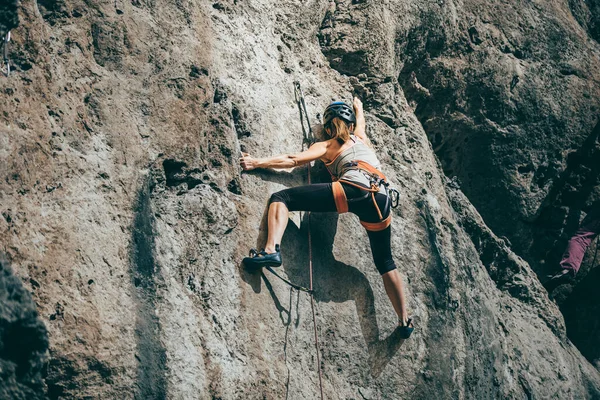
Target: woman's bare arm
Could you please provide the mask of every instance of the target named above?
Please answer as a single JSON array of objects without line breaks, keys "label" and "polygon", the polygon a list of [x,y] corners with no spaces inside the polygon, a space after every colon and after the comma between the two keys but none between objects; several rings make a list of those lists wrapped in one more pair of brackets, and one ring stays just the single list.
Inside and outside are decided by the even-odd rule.
[{"label": "woman's bare arm", "polygon": [[366,134],[366,123],[364,115],[362,103],[358,97],[354,97],[353,104],[354,109],[356,117],[356,126],[354,130],[354,135],[363,141],[367,145],[371,146],[370,142]]},{"label": "woman's bare arm", "polygon": [[272,157],[260,158],[254,158],[247,153],[242,153],[242,157],[240,159],[240,163],[244,171],[248,171],[259,168],[291,168],[311,162],[324,156],[327,149],[327,142],[319,142],[314,144],[307,150],[303,152],[295,154],[286,154]]}]

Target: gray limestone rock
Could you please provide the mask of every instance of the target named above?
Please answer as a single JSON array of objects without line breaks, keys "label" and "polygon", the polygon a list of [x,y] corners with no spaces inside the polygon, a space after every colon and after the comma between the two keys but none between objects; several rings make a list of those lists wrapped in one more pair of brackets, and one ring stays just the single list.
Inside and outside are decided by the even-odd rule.
[{"label": "gray limestone rock", "polygon": [[[501,118],[475,112],[481,108],[462,93],[490,93],[501,101],[515,75],[522,76],[524,111],[532,116],[547,110],[534,100],[576,85],[566,103],[591,106],[598,86],[581,80],[595,77],[593,59],[571,68],[577,73],[559,76],[551,91],[545,81],[543,57],[521,72],[520,60],[561,44],[559,40],[507,18],[490,23],[503,12],[487,4],[344,1],[161,2],[153,1],[80,2],[65,0],[21,3],[21,25],[15,32],[16,74],[0,81],[0,158],[2,163],[0,241],[32,295],[48,330],[51,345],[46,380],[48,398],[299,399],[319,397],[319,382],[310,297],[289,287],[267,272],[250,273],[239,263],[249,250],[264,243],[266,202],[273,191],[306,183],[307,170],[242,172],[237,162],[241,151],[263,156],[301,151],[303,138],[292,82],[301,81],[312,123],[332,99],[349,101],[355,92],[364,100],[368,132],[388,177],[402,193],[400,207],[394,211],[393,252],[409,293],[409,308],[417,329],[409,341],[399,340],[396,316],[372,261],[365,232],[353,215],[313,214],[293,213],[281,245],[285,264],[278,271],[301,286],[309,285],[308,230],[312,236],[316,319],[325,398],[471,398],[599,398],[600,374],[568,339],[562,314],[547,295],[530,266],[496,234],[511,235],[490,230],[471,202],[484,212],[494,206],[470,197],[476,180],[447,180],[443,171],[449,165],[439,151],[431,126],[445,126],[440,138],[453,142],[452,131],[474,136],[483,120],[494,138]],[[568,17],[548,14],[528,4],[511,5],[526,22],[555,21],[584,52],[596,45],[576,42],[583,29],[572,31],[559,24]],[[474,147],[462,159],[482,167],[470,173],[502,174],[484,162],[486,146]],[[503,200],[502,212],[515,211],[520,188],[505,193],[500,185],[486,192]],[[423,114],[422,107],[435,98],[465,100],[463,114],[437,100],[438,114]],[[505,41],[509,52],[476,50],[492,40]],[[580,141],[582,133],[553,143],[538,142],[542,150]],[[512,146],[524,160],[537,144],[516,142]],[[315,164],[312,182],[329,180],[320,163]],[[573,120],[582,129],[590,124],[591,113]],[[537,197],[517,210],[531,216]],[[471,71],[479,58],[488,68]],[[542,136],[543,126],[533,125],[531,133]]]}]

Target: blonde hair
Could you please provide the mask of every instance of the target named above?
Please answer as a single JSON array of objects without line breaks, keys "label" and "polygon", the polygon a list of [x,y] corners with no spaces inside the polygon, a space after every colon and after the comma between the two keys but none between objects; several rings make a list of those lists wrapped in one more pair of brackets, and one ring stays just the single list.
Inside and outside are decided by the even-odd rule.
[{"label": "blonde hair", "polygon": [[327,133],[331,139],[336,139],[340,144],[344,144],[349,139],[353,129],[353,124],[349,125],[338,117],[332,119],[329,124],[325,127]]}]

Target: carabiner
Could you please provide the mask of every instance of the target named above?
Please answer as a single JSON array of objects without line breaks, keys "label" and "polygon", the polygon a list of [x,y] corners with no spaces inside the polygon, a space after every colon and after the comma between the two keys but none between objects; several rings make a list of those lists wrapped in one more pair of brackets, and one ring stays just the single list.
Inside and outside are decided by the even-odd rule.
[{"label": "carabiner", "polygon": [[399,204],[400,196],[400,195],[399,191],[393,188],[390,188],[389,191],[390,194],[389,194],[391,201],[391,207],[393,208],[397,208]]}]

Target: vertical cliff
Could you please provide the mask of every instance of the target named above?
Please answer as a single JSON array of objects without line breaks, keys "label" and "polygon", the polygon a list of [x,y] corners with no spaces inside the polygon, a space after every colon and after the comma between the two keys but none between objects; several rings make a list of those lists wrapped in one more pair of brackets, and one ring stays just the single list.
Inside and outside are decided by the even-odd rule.
[{"label": "vertical cliff", "polygon": [[[402,193],[400,207],[394,212],[393,253],[407,284],[411,312],[418,329],[408,342],[397,338],[396,319],[370,255],[365,233],[352,215],[323,214],[311,219],[318,329],[325,398],[599,398],[600,374],[568,339],[562,315],[541,286],[532,268],[488,228],[456,180],[447,179],[432,146],[430,128],[415,97],[434,93],[421,83],[418,55],[445,64],[441,53],[426,53],[442,47],[441,27],[474,36],[462,18],[471,5],[455,3],[413,5],[405,2],[335,1],[224,1],[210,2],[141,0],[109,2],[62,0],[20,2],[20,27],[14,30],[11,56],[17,72],[9,79],[0,78],[0,153],[2,160],[0,239],[16,273],[30,290],[49,333],[50,349],[44,391],[49,398],[314,398],[319,391],[309,298],[270,276],[244,271],[239,260],[264,237],[265,203],[274,190],[306,183],[306,171],[241,173],[237,160],[240,150],[259,156],[300,151],[303,139],[291,82],[301,80],[312,122],[331,99],[349,100],[354,92],[364,99],[369,133],[386,173]],[[307,223],[304,214],[294,214],[281,244],[285,262],[280,272],[301,285],[308,285]],[[459,59],[433,81],[471,81],[458,75],[473,51],[459,46],[452,51]],[[589,89],[572,92],[582,102],[599,87],[589,82]],[[541,84],[530,89],[531,96],[545,96],[547,88]],[[489,73],[486,82],[501,84],[505,75]],[[312,181],[328,179],[317,164]],[[506,193],[506,211],[517,206]]]}]

